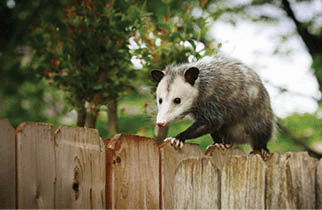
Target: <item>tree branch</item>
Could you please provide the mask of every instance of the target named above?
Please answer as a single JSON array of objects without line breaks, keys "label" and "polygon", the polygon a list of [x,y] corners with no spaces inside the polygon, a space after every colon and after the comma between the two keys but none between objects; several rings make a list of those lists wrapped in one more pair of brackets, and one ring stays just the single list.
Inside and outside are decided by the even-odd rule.
[{"label": "tree branch", "polygon": [[319,36],[311,34],[308,29],[308,27],[304,26],[304,24],[299,21],[298,20],[295,15],[288,0],[282,0],[282,7],[287,14],[288,16],[295,24],[297,31],[301,37],[308,49],[309,53],[313,56],[316,54],[321,54],[322,50],[322,38],[319,37]]},{"label": "tree branch", "polygon": [[290,138],[290,139],[293,143],[302,147],[307,151],[310,155],[319,159],[322,158],[322,154],[319,153],[310,148],[305,142],[307,142],[305,138],[302,138],[296,137],[284,126],[279,122],[277,122],[277,126],[282,135],[283,135]]}]

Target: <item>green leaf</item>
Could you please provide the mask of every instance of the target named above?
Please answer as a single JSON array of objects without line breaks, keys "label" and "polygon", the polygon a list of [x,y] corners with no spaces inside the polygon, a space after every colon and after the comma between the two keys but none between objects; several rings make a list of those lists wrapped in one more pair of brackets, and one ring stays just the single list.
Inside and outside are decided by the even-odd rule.
[{"label": "green leaf", "polygon": [[98,84],[93,84],[92,87],[93,90],[99,90],[103,89],[103,85],[100,83],[96,83]]}]

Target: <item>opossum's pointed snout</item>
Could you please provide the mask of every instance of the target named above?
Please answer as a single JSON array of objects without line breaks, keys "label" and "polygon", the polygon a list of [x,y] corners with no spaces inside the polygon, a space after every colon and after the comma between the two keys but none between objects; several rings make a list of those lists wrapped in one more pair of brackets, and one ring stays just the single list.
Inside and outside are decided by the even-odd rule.
[{"label": "opossum's pointed snout", "polygon": [[165,127],[167,124],[164,122],[158,122],[155,124],[159,127]]}]

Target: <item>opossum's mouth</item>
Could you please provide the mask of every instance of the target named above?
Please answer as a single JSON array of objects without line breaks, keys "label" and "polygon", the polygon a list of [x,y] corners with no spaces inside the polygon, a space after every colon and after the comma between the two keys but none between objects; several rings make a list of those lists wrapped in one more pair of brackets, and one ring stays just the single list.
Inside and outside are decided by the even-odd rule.
[{"label": "opossum's mouth", "polygon": [[165,127],[171,124],[171,123],[176,121],[179,120],[183,119],[185,116],[191,112],[191,110],[187,110],[189,111],[184,112],[179,115],[175,117],[173,117],[169,119],[162,121],[164,120],[160,120],[159,123],[157,120],[156,125],[161,128],[164,127]]}]

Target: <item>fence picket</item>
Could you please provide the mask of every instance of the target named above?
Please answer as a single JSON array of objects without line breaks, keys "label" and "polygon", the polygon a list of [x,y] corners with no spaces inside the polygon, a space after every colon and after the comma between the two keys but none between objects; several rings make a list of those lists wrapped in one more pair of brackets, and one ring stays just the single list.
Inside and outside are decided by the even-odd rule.
[{"label": "fence picket", "polygon": [[160,204],[159,196],[160,198],[160,176],[159,172],[160,162],[160,155],[158,146],[154,140],[149,138],[130,135],[117,135],[112,138],[104,142],[106,146],[106,186],[107,190],[106,199],[108,209],[132,209],[136,208],[143,209],[158,209]]},{"label": "fence picket", "polygon": [[54,144],[52,132],[52,125],[44,123],[33,123],[30,122],[26,123],[21,123],[16,130],[17,130],[17,190],[18,188],[17,197],[17,208],[30,208],[34,209],[41,208],[54,208],[54,195],[55,173],[55,163]]},{"label": "fence picket", "polygon": [[0,172],[1,176],[0,177],[0,209],[13,209],[17,208],[16,205],[16,148],[15,135],[15,131],[7,119],[0,119]]},{"label": "fence picket", "polygon": [[270,158],[266,161],[267,167],[266,200],[266,209],[296,209],[296,205],[294,199],[292,199],[287,189],[287,185],[286,168],[288,156],[286,155],[282,155],[277,153],[273,153]]},{"label": "fence picket", "polygon": [[220,173],[219,169],[215,166],[209,158],[204,157],[202,158],[186,159],[181,161],[175,172],[174,195],[174,209],[219,209],[221,205],[220,202],[220,182]]},{"label": "fence picket", "polygon": [[55,208],[83,208],[92,208],[105,208],[105,148],[103,142],[99,136],[97,130],[88,128],[72,127],[58,127],[55,132],[56,154],[56,173],[57,173],[55,193]]},{"label": "fence picket", "polygon": [[204,155],[199,145],[193,144],[185,143],[181,150],[175,150],[168,140],[159,146],[161,155],[161,165],[160,169],[161,179],[161,209],[174,209],[174,189],[175,171],[179,163],[183,160],[188,158],[199,157],[205,156]]},{"label": "fence picket", "polygon": [[295,203],[297,209],[302,209],[300,208],[309,209],[316,209],[316,177],[317,163],[318,163],[317,159],[310,157],[307,152],[300,152],[296,153],[289,153],[285,154],[287,157],[286,174],[288,195],[290,200],[291,198]]},{"label": "fence picket", "polygon": [[261,158],[257,155],[249,155],[247,156],[231,156],[225,164],[222,171],[222,180],[221,178],[222,185],[221,204],[223,209],[238,209],[242,208],[245,209],[252,208],[261,209],[265,208],[265,173],[266,167]]},{"label": "fence picket", "polygon": [[251,208],[264,209],[265,207],[265,201],[266,177],[266,171],[267,167],[265,163],[259,155],[248,155],[247,162],[247,166],[246,171],[247,169],[247,193],[246,208]]}]

